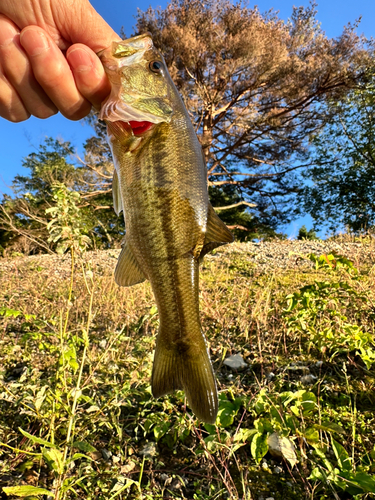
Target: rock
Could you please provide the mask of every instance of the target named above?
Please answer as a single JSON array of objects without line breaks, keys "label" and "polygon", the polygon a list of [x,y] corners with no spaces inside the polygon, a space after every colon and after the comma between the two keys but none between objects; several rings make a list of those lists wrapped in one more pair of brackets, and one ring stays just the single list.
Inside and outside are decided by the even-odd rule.
[{"label": "rock", "polygon": [[[180,490],[182,487],[182,485],[180,481],[176,478],[172,481],[172,482],[170,486],[171,489],[174,490]],[[184,482],[183,485],[184,487]]]},{"label": "rock", "polygon": [[125,465],[121,467],[120,471],[122,472],[120,473],[125,473],[125,474],[130,472],[131,471],[136,467],[136,463],[130,460],[125,464]]},{"label": "rock", "polygon": [[300,380],[303,385],[312,385],[314,384],[317,377],[311,374],[308,374],[301,377]]},{"label": "rock", "polygon": [[104,350],[106,348],[107,344],[107,340],[105,339],[101,340],[99,343],[99,347]]},{"label": "rock", "polygon": [[157,445],[155,443],[151,442],[149,442],[144,445],[139,452],[139,455],[143,456],[147,458],[153,457],[158,455]]},{"label": "rock", "polygon": [[110,460],[112,456],[112,452],[108,450],[103,448],[103,449],[100,450],[103,458],[105,461],[109,461]]},{"label": "rock", "polygon": [[239,354],[235,354],[226,359],[225,359],[223,364],[227,366],[233,370],[240,370],[245,368],[248,366],[241,355]]},{"label": "rock", "polygon": [[280,474],[284,471],[283,470],[281,467],[277,466],[275,466],[274,469],[274,473],[276,474]]}]

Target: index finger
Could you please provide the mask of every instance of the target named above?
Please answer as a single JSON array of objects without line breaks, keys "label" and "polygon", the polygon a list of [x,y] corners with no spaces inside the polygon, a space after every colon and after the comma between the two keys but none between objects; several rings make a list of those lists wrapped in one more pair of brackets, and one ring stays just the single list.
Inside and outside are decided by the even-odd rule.
[{"label": "index finger", "polygon": [[72,70],[77,88],[84,97],[92,103],[95,108],[99,110],[102,102],[106,98],[110,91],[110,84],[101,62],[94,52],[86,46],[82,44],[74,44],[68,50],[66,56],[68,62]]}]

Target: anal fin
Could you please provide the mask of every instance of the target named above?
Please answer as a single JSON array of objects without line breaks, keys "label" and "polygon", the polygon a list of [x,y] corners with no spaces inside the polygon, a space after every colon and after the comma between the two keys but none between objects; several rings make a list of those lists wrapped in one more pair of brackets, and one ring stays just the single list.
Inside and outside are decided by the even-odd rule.
[{"label": "anal fin", "polygon": [[115,279],[116,283],[120,286],[131,286],[141,282],[145,281],[146,278],[137,261],[134,256],[132,251],[128,244],[127,245],[126,240],[121,251],[115,271]]}]

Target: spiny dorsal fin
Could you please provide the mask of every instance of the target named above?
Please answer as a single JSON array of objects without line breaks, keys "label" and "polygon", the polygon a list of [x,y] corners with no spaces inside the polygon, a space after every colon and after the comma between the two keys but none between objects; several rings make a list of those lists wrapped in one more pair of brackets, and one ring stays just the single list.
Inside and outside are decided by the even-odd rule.
[{"label": "spiny dorsal fin", "polygon": [[115,272],[115,279],[116,283],[120,286],[131,286],[141,282],[145,281],[146,278],[127,243],[125,242],[119,257]]},{"label": "spiny dorsal fin", "polygon": [[206,233],[203,247],[200,256],[200,260],[210,251],[219,246],[229,243],[233,242],[234,238],[232,234],[222,220],[219,218],[211,204],[209,202],[208,207],[207,224]]},{"label": "spiny dorsal fin", "polygon": [[116,172],[116,168],[114,171],[112,184],[112,188],[113,204],[114,210],[117,215],[118,216],[123,209],[121,194],[117,171]]}]

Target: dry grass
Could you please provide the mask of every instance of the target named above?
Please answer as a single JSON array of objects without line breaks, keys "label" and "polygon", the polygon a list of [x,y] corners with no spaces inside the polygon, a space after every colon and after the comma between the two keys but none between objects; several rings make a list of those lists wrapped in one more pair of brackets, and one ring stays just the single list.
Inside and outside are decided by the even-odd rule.
[{"label": "dry grass", "polygon": [[[54,499],[170,498],[205,499],[227,498],[262,499],[368,498],[370,489],[352,493],[337,480],[309,477],[315,466],[329,474],[329,464],[341,471],[332,443],[333,438],[342,444],[352,459],[353,472],[373,473],[373,445],[374,369],[365,365],[355,351],[323,351],[313,347],[308,332],[291,328],[286,312],[287,296],[316,281],[345,282],[358,294],[366,293],[365,305],[359,300],[345,306],[345,316],[372,334],[374,325],[375,280],[373,270],[365,266],[359,277],[344,270],[300,268],[259,272],[237,245],[229,251],[224,250],[207,257],[201,273],[200,297],[202,325],[209,343],[222,401],[217,426],[202,426],[186,407],[182,391],[156,401],[151,396],[149,387],[154,341],[159,323],[149,283],[121,289],[114,283],[111,267],[77,259],[71,289],[68,272],[56,274],[34,260],[25,260],[0,277],[2,315],[0,386],[0,487],[31,485],[48,489]],[[298,462],[293,468],[288,461],[267,454],[262,458],[249,433],[255,426],[262,441],[274,430],[294,442]],[[226,356],[240,352],[249,366],[244,372],[232,372],[222,363]],[[22,433],[19,428],[54,444],[62,455],[62,464],[48,456],[49,445],[39,443]],[[297,392],[315,395],[316,403],[307,411]],[[316,427],[326,420],[342,428],[338,431]],[[283,399],[287,390],[295,396],[297,410]],[[149,443],[154,444],[154,457],[145,457],[142,450]],[[303,385],[301,376],[307,372],[313,376],[309,385]]]}]

